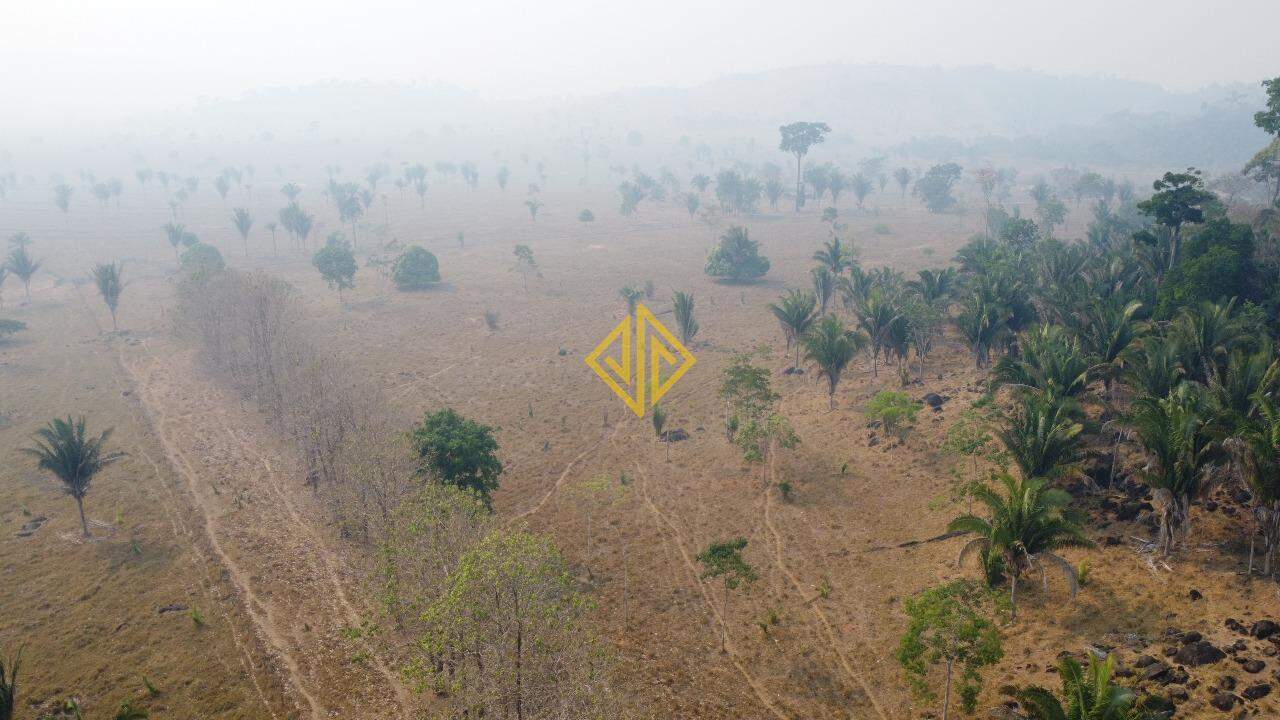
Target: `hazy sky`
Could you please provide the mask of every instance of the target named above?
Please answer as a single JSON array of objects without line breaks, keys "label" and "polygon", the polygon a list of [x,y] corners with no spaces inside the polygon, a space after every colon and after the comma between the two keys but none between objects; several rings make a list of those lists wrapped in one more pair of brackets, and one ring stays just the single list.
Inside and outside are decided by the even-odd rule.
[{"label": "hazy sky", "polygon": [[305,84],[325,79],[447,82],[495,96],[521,96],[602,91],[632,85],[690,85],[728,73],[835,62],[955,66],[977,64],[1069,74],[1105,74],[1154,81],[1177,90],[1223,81],[1253,81],[1280,73],[1280,0],[1089,0],[1058,3],[992,0],[810,0],[803,2],[632,0],[545,0],[520,3],[491,0],[392,2],[373,0],[5,0],[0,23],[0,105],[29,121],[47,117],[75,119],[191,104],[197,97],[233,97],[262,86]]}]

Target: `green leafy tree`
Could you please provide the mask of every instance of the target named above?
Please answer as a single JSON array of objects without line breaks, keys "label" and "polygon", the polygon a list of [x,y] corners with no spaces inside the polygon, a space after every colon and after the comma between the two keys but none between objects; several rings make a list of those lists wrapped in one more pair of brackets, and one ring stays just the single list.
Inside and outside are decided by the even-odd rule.
[{"label": "green leafy tree", "polygon": [[206,243],[198,242],[185,250],[181,256],[180,264],[181,270],[188,278],[199,279],[225,270],[225,263],[219,250],[215,247]]},{"label": "green leafy tree", "polygon": [[955,185],[961,178],[962,172],[961,167],[953,162],[932,166],[927,172],[916,180],[914,192],[923,201],[930,212],[937,213],[945,212],[956,205],[956,200],[952,193]]},{"label": "green leafy tree", "polygon": [[742,450],[744,459],[751,463],[766,463],[771,447],[794,448],[800,442],[788,420],[776,412],[777,393],[772,392],[768,370],[753,365],[751,355],[734,355],[725,371],[719,394],[729,403],[730,415],[727,428],[730,441]]},{"label": "green leafy tree", "polygon": [[986,518],[967,513],[954,519],[948,524],[948,532],[971,533],[979,536],[965,544],[959,555],[960,565],[970,553],[979,553],[988,583],[1004,574],[1010,582],[1010,600],[1011,618],[1016,619],[1018,582],[1027,571],[1036,568],[1043,570],[1046,562],[1061,571],[1074,598],[1078,590],[1076,569],[1054,551],[1069,547],[1093,547],[1080,523],[1081,518],[1068,507],[1071,496],[1061,489],[1049,487],[1045,478],[1019,479],[1007,473],[1000,473],[995,478],[1004,491],[1002,495],[985,485],[974,488],[971,494],[989,511]]},{"label": "green leafy tree", "polygon": [[537,214],[544,205],[542,202],[536,199],[530,199],[525,201],[525,204],[531,216],[531,221],[536,221]]},{"label": "green leafy tree", "polygon": [[798,367],[801,347],[803,340],[818,316],[816,310],[817,298],[809,291],[791,290],[776,303],[770,303],[769,309],[779,322],[784,334],[788,351],[794,345],[796,349],[794,367]]},{"label": "green leafy tree", "polygon": [[846,328],[840,320],[833,316],[824,316],[805,337],[804,342],[807,358],[811,360],[818,366],[828,385],[829,408],[834,410],[835,404],[834,395],[843,372],[867,343],[867,337],[860,332]]},{"label": "green leafy tree", "polygon": [[246,257],[248,257],[248,247],[247,240],[254,221],[248,210],[244,208],[235,208],[233,211],[233,223],[237,231],[242,237]]},{"label": "green leafy tree", "polygon": [[899,167],[893,171],[893,177],[900,187],[900,193],[904,198],[912,178],[912,174],[911,170],[905,167]]},{"label": "green leafy tree", "polygon": [[514,247],[514,255],[516,259],[516,270],[521,273],[522,281],[522,288],[527,292],[527,275],[532,272],[536,273],[538,267],[534,257],[532,249],[527,245],[519,244]]},{"label": "green leafy tree", "polygon": [[758,243],[749,239],[748,230],[739,226],[733,226],[722,236],[718,244],[709,255],[705,269],[706,275],[737,281],[753,279],[765,275],[771,266],[768,258],[760,255]]},{"label": "green leafy tree", "polygon": [[337,289],[341,301],[343,289],[354,288],[354,277],[358,269],[356,260],[350,246],[339,232],[330,235],[324,247],[317,250],[313,257],[313,263],[330,289]]},{"label": "green leafy tree", "polygon": [[681,342],[687,346],[692,342],[700,328],[694,316],[695,303],[692,294],[679,291],[675,291],[673,298],[673,307]]},{"label": "green leafy tree", "polygon": [[32,278],[42,265],[41,261],[36,261],[25,247],[15,247],[10,253],[6,261],[7,269],[23,282],[26,300],[29,304],[31,299],[29,286]]},{"label": "green leafy tree", "polygon": [[398,256],[392,267],[392,279],[398,289],[403,290],[420,290],[439,282],[441,278],[437,257],[422,247],[414,245],[407,249]]},{"label": "green leafy tree", "polygon": [[87,539],[90,535],[84,512],[83,502],[90,489],[93,478],[107,466],[122,457],[122,453],[106,451],[105,446],[111,432],[109,428],[96,437],[88,437],[84,418],[73,419],[69,416],[66,420],[54,419],[35,433],[36,445],[22,450],[37,459],[37,467],[52,474],[61,482],[66,493],[74,499],[77,505],[84,535]]},{"label": "green leafy tree", "polygon": [[110,311],[114,330],[118,330],[117,321],[117,309],[124,285],[122,279],[122,264],[114,263],[99,264],[94,267],[93,272],[94,280],[100,295]]},{"label": "green leafy tree", "polygon": [[74,190],[71,186],[65,183],[60,183],[54,187],[54,201],[59,210],[63,212],[65,216],[69,211],[70,203]]},{"label": "green leafy tree", "polygon": [[788,124],[780,127],[780,142],[779,149],[796,157],[796,210],[798,213],[805,203],[805,197],[801,167],[802,160],[813,145],[823,142],[830,128],[826,123],[801,121]]},{"label": "green leafy tree", "polygon": [[498,445],[494,435],[494,428],[464,418],[454,410],[446,408],[426,415],[422,423],[413,430],[411,437],[415,451],[420,459],[419,473],[437,482],[459,488],[470,493],[491,509],[491,493],[497,489],[503,466],[497,456]]},{"label": "green leafy tree", "polygon": [[724,618],[721,624],[721,653],[727,652],[727,634],[726,627],[728,623],[730,592],[745,584],[753,583],[757,578],[756,570],[744,559],[742,552],[749,542],[744,538],[736,538],[731,540],[712,542],[707,549],[697,555],[696,559],[701,563],[704,569],[700,576],[701,580],[721,579],[724,589]]},{"label": "green leafy tree", "polygon": [[1062,701],[1046,688],[1034,686],[1020,690],[1016,697],[1031,720],[1154,720],[1154,715],[1138,707],[1136,694],[1130,689],[1114,684],[1114,658],[1109,654],[1103,660],[1091,653],[1088,658],[1088,666],[1083,666],[1071,656],[1064,656],[1059,660],[1057,673],[1062,685]]},{"label": "green leafy tree", "polygon": [[907,599],[904,604],[909,623],[900,641],[897,656],[915,695],[930,701],[936,697],[928,684],[929,665],[945,665],[942,719],[947,720],[950,712],[953,676],[956,669],[960,670],[959,694],[965,713],[973,713],[982,684],[981,669],[998,662],[1004,655],[999,629],[989,617],[996,603],[989,593],[966,580],[959,580],[924,591]]},{"label": "green leafy tree", "polygon": [[1163,177],[1153,183],[1154,194],[1149,198],[1136,204],[1139,210],[1154,219],[1156,223],[1169,229],[1170,235],[1168,256],[1170,269],[1179,262],[1183,226],[1204,222],[1204,206],[1215,199],[1213,194],[1205,189],[1201,171],[1189,167],[1185,173],[1166,172]]}]

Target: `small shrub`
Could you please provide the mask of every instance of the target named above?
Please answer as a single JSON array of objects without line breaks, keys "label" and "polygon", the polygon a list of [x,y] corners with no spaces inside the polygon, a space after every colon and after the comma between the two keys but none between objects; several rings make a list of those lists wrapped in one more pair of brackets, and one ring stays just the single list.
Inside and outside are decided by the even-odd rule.
[{"label": "small shrub", "polygon": [[499,314],[497,311],[488,309],[484,311],[484,319],[487,327],[492,331],[497,331],[499,328]]},{"label": "small shrub", "polygon": [[789,501],[792,499],[793,487],[789,481],[781,481],[778,485],[779,491],[785,501]]},{"label": "small shrub", "polygon": [[412,246],[405,251],[395,260],[392,270],[392,279],[398,290],[420,290],[440,281],[440,276],[437,258],[427,250],[419,246]]},{"label": "small shrub", "polygon": [[181,255],[180,264],[182,272],[187,276],[194,279],[199,279],[223,271],[226,263],[217,248],[206,243],[197,242],[186,249]]},{"label": "small shrub", "polygon": [[27,325],[22,321],[0,318],[0,342],[4,342],[9,336],[16,333],[27,329]]},{"label": "small shrub", "polygon": [[878,223],[873,226],[873,232],[879,235],[888,235],[892,233],[889,226],[883,223]]},{"label": "small shrub", "polygon": [[585,223],[593,222],[595,218],[593,212],[588,209],[583,209],[578,216],[578,221]]},{"label": "small shrub", "polygon": [[918,403],[910,398],[906,393],[891,391],[880,391],[869,401],[866,412],[870,419],[879,421],[886,434],[890,434],[901,438],[905,432],[906,428],[913,424],[920,407]]},{"label": "small shrub", "polygon": [[204,617],[201,611],[197,608],[192,608],[189,614],[193,624],[197,627],[203,627],[205,623]]}]

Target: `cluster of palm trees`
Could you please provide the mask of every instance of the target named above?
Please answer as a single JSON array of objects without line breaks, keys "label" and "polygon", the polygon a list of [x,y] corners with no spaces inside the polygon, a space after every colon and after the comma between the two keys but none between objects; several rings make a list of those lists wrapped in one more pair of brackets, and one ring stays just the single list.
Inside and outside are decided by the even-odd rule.
[{"label": "cluster of palm trees", "polygon": [[1070,243],[1003,232],[1000,238],[981,237],[967,244],[957,256],[961,266],[955,323],[979,367],[991,367],[992,389],[1008,389],[995,431],[1013,472],[996,474],[998,491],[980,486],[973,495],[987,510],[985,516],[963,515],[951,523],[951,530],[977,534],[961,555],[979,554],[988,582],[1009,581],[1016,600],[1017,580],[1028,570],[1046,565],[1060,568],[1074,590],[1076,574],[1054,551],[1064,547],[1090,545],[1057,482],[1084,476],[1083,464],[1092,451],[1111,461],[1092,477],[1114,482],[1125,455],[1136,458],[1129,476],[1146,485],[1159,527],[1155,548],[1166,554],[1191,538],[1191,506],[1217,483],[1239,483],[1235,495],[1250,503],[1250,574],[1253,570],[1253,538],[1260,534],[1264,541],[1263,573],[1269,574],[1280,532],[1280,369],[1264,310],[1232,298],[1184,305],[1163,316],[1152,310],[1168,269],[1168,252],[1112,233],[1106,240]]},{"label": "cluster of palm trees", "polygon": [[[918,376],[923,376],[925,363],[939,332],[957,282],[957,273],[953,268],[919,271],[917,279],[907,280],[903,274],[888,267],[863,270],[858,264],[851,246],[835,233],[812,258],[819,264],[811,270],[812,289],[790,290],[768,307],[781,325],[788,350],[795,349],[795,367],[799,366],[802,351],[827,381],[830,405],[834,408],[834,395],[842,374],[860,352],[867,352],[873,375],[877,377],[881,363],[897,363],[904,380],[909,378],[908,362],[914,354]],[[843,312],[839,312],[833,300],[838,299]]]}]

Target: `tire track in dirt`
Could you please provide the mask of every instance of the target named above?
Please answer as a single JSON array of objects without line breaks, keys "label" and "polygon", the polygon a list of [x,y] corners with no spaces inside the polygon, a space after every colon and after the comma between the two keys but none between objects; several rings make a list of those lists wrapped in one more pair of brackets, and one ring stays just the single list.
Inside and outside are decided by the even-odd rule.
[{"label": "tire track in dirt", "polygon": [[845,654],[840,648],[834,629],[830,621],[817,602],[820,598],[807,596],[799,580],[786,564],[784,554],[784,541],[772,517],[772,489],[776,484],[776,453],[770,453],[770,460],[768,466],[770,482],[766,484],[764,491],[764,523],[773,538],[775,563],[802,598],[804,604],[813,614],[821,626],[830,646],[845,673],[858,684],[878,715],[883,720],[889,720],[889,717],[877,699],[871,686],[860,672],[855,670]]},{"label": "tire track in dirt", "polygon": [[[247,616],[285,668],[287,684],[295,690],[305,703],[294,702],[302,712],[308,712],[313,720],[323,720],[326,716],[320,702],[304,682],[302,666],[275,616],[276,611],[271,604],[261,599],[255,589],[249,573],[236,562],[223,546],[220,536],[222,527],[214,507],[201,490],[197,473],[184,452],[171,437],[167,428],[173,421],[153,395],[153,389],[142,371],[128,367],[142,402],[170,464],[184,481],[187,489],[203,522],[206,540],[218,561],[226,570],[229,578],[240,596]],[[143,343],[154,363],[160,362]]]},{"label": "tire track in dirt", "polygon": [[[690,573],[704,600],[723,632],[727,633],[727,624],[720,610],[713,601],[704,583],[700,581],[698,572],[688,552],[685,541],[676,524],[660,511],[648,493],[648,471],[639,462],[635,466],[641,479],[640,485],[641,495],[647,507],[658,523],[660,528],[665,525],[670,532],[662,532],[664,539],[670,539],[675,546],[686,568]],[[733,663],[763,705],[774,715],[781,720],[791,720],[789,716],[778,707],[776,699],[772,695],[747,669],[732,639],[726,639],[725,646]]]}]

